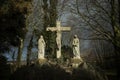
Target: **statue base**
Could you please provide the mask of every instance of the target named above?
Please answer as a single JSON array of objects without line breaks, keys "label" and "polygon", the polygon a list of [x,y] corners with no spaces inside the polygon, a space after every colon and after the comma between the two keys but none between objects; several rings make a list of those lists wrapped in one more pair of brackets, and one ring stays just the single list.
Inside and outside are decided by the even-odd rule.
[{"label": "statue base", "polygon": [[37,62],[39,64],[43,64],[47,62],[47,59],[45,58],[43,59],[38,59]]},{"label": "statue base", "polygon": [[79,58],[72,58],[71,61],[72,67],[75,68],[79,67],[79,64],[80,66],[83,62],[83,60]]}]

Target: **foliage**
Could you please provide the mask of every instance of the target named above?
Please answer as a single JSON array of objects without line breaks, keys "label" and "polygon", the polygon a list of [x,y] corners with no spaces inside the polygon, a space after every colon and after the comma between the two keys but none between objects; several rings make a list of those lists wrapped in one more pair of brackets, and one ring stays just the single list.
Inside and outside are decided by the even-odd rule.
[{"label": "foliage", "polygon": [[50,51],[49,53],[51,54],[49,55],[55,56],[56,50],[56,39],[55,41],[56,37],[56,33],[55,35],[56,32],[54,32],[48,31],[47,33],[46,28],[49,27],[55,27],[56,25],[56,20],[58,19],[57,8],[58,0],[43,0],[43,13],[44,11],[43,18],[43,32],[42,30],[43,34],[44,35],[45,35],[46,44],[47,46],[46,45],[47,51]]},{"label": "foliage", "polygon": [[64,70],[57,66],[53,65],[45,65],[41,66],[37,65],[32,65],[30,66],[24,66],[17,70],[12,76],[10,80],[67,80],[65,79],[69,80],[70,79],[70,75],[64,71]]},{"label": "foliage", "polygon": [[[67,73],[65,68],[64,70],[61,66],[60,68],[61,65],[57,64],[59,65],[48,64],[38,65],[31,64],[33,65],[28,66],[24,66],[20,68],[17,69],[12,75],[10,79],[11,80],[107,80],[103,78],[99,72],[95,71],[95,69],[93,67],[89,66],[88,65],[86,69],[85,66],[85,64],[84,63],[77,68],[73,68],[72,73],[71,75],[68,71]],[[103,73],[102,74],[103,76]]]},{"label": "foliage", "polygon": [[62,58],[63,56],[65,60],[70,59],[72,56],[73,58],[73,55],[72,48],[66,45],[64,45],[63,47],[62,45],[62,49],[61,47],[62,51],[61,54],[62,52]]},{"label": "foliage", "polygon": [[11,66],[7,65],[7,60],[4,56],[0,55],[0,80],[9,80],[11,74],[10,67]]},{"label": "foliage", "polygon": [[[101,64],[98,65],[102,67],[103,68],[107,67],[105,62],[111,64],[112,70],[114,67],[114,70],[116,65],[116,70],[118,78],[120,78],[119,76],[120,74],[119,75],[120,68],[119,70],[120,64],[120,43],[120,36],[119,38],[120,32],[120,9],[119,11],[120,1],[118,0],[83,0],[76,0],[72,2],[71,3],[70,8],[70,12],[76,17],[77,15],[78,20],[81,21],[84,27],[85,29],[86,27],[87,32],[90,33],[87,39],[90,40],[92,41],[90,42],[97,44],[95,47],[93,46],[95,50],[92,51],[95,53],[96,58]],[[96,41],[100,41],[100,44],[96,43]],[[105,45],[107,42],[110,43],[107,45]],[[111,47],[111,49],[108,48],[108,45]],[[106,42],[105,43],[104,43],[102,42]],[[107,49],[108,49],[110,50],[106,50]],[[111,45],[112,43],[112,47]],[[108,54],[109,52],[109,56]],[[108,56],[105,56],[106,55]],[[107,59],[109,60],[106,60]]]},{"label": "foliage", "polygon": [[28,3],[23,2],[19,2],[18,0],[18,2],[15,0],[4,0],[0,1],[1,6],[0,9],[0,32],[1,32],[0,35],[1,36],[0,39],[0,52],[5,52],[3,51],[8,50],[10,45],[16,46],[20,45],[19,37],[20,38],[24,38],[24,36],[26,32],[26,28],[25,17],[26,19],[25,14],[29,13],[28,12],[28,7],[30,7],[26,4]]},{"label": "foliage", "polygon": [[73,69],[72,80],[78,80],[76,79],[85,80],[107,80],[107,79],[104,74],[105,73],[101,71],[100,73],[100,70],[96,69],[95,65],[93,68],[93,65],[86,63],[84,63],[82,64],[78,67],[79,68]]}]

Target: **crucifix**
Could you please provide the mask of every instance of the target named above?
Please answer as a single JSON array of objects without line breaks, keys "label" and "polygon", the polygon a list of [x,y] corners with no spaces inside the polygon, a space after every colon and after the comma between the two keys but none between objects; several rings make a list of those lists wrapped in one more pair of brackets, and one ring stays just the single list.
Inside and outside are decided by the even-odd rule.
[{"label": "crucifix", "polygon": [[56,27],[47,27],[47,29],[45,30],[49,31],[53,31],[51,32],[56,31],[56,35],[57,35],[56,39],[57,47],[56,54],[57,52],[57,58],[60,58],[61,56],[61,39],[62,31],[70,31],[71,29],[71,27],[61,27],[60,21],[57,21],[56,23]]}]

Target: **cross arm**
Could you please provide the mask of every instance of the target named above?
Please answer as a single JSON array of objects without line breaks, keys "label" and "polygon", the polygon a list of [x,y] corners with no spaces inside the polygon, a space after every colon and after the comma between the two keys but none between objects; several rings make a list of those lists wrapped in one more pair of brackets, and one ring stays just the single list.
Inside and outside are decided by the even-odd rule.
[{"label": "cross arm", "polygon": [[46,31],[56,31],[57,30],[56,27],[47,27]]},{"label": "cross arm", "polygon": [[64,31],[70,31],[71,29],[71,27],[61,27],[61,30]]}]

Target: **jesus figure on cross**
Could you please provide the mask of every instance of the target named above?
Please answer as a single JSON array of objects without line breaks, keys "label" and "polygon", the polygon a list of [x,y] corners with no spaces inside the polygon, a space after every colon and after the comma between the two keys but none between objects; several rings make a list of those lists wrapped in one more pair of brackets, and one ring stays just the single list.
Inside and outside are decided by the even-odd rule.
[{"label": "jesus figure on cross", "polygon": [[51,32],[56,31],[57,38],[56,36],[57,49],[56,52],[57,50],[56,54],[57,52],[57,58],[60,58],[61,56],[61,37],[62,31],[70,31],[71,29],[71,27],[61,27],[60,21],[57,21],[56,26],[57,27],[49,27],[48,26],[47,31],[53,31]]}]

